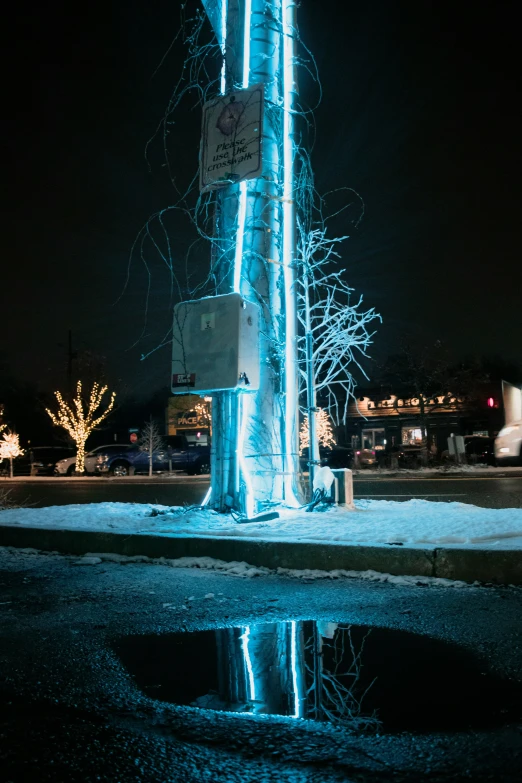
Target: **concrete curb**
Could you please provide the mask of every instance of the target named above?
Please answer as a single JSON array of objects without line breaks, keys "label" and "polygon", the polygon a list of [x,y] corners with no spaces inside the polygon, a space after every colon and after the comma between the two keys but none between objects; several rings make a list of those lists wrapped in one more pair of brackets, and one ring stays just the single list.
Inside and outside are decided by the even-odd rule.
[{"label": "concrete curb", "polygon": [[293,569],[375,571],[397,575],[440,577],[469,582],[479,581],[500,584],[522,585],[522,553],[518,550],[499,550],[448,548],[434,548],[346,544],[319,542],[266,541],[239,537],[182,537],[37,528],[1,525],[0,530],[0,545],[18,548],[33,548],[45,551],[57,551],[63,554],[83,555],[89,552],[112,553],[129,556],[144,555],[152,558],[211,557],[227,561],[244,561],[250,564],[275,569],[279,567]]}]

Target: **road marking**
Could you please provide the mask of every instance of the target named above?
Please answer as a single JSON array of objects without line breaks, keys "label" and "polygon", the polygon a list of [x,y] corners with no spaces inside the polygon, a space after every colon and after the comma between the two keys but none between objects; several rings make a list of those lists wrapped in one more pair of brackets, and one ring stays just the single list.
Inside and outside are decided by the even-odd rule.
[{"label": "road marking", "polygon": [[[427,497],[438,497],[445,496],[443,497],[454,496],[452,497],[461,496],[465,496],[470,493],[449,493],[441,492],[432,494],[426,493],[421,493],[417,496],[422,498]],[[363,498],[372,497],[408,497],[413,499],[412,493],[400,494],[383,493],[381,494],[368,494],[364,493],[366,494],[359,496]]]},{"label": "road marking", "polygon": [[368,478],[357,476],[353,478],[354,483],[358,481],[361,482],[370,482],[375,481],[386,482],[427,481],[442,481],[446,482],[451,481],[489,481],[493,480],[522,478],[522,476],[511,476],[501,475],[503,476],[479,477],[469,477],[465,476],[459,477],[405,477],[401,476],[391,477],[378,477]]}]

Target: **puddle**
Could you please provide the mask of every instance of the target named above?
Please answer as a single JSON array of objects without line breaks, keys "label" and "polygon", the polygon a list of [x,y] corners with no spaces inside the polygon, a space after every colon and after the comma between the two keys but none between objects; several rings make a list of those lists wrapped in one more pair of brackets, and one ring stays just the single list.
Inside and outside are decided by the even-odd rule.
[{"label": "puddle", "polygon": [[491,728],[522,717],[522,689],[520,684],[503,680],[487,671],[471,653],[458,646],[408,632],[320,621],[288,621],[174,634],[123,637],[114,648],[142,691],[151,698],[208,709],[278,715],[333,722],[352,722],[354,718],[368,720],[377,719],[384,731],[450,731]]}]

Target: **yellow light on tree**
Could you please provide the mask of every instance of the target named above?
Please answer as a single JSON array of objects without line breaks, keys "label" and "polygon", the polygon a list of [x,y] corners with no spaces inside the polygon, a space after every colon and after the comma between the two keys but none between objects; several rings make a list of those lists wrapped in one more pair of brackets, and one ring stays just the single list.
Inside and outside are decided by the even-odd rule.
[{"label": "yellow light on tree", "polygon": [[112,393],[108,406],[102,413],[98,411],[103,397],[108,388],[107,386],[100,387],[98,383],[94,383],[87,406],[82,397],[82,383],[78,380],[76,394],[71,405],[67,404],[59,391],[54,392],[58,403],[58,410],[56,414],[46,408],[46,410],[55,425],[61,427],[66,430],[77,446],[76,472],[84,473],[85,442],[92,432],[107,416],[112,409],[116,394]]},{"label": "yellow light on tree", "polygon": [[206,398],[202,400],[195,403],[194,407],[197,417],[197,425],[200,426],[201,425],[209,428],[210,434],[212,434],[211,398]]},{"label": "yellow light on tree", "polygon": [[[318,407],[315,418],[317,443],[327,448],[337,444],[332,430],[330,417],[324,409]],[[309,448],[309,429],[308,416],[305,415],[299,434],[300,438],[300,453],[302,454],[305,448]]]},{"label": "yellow light on tree", "polygon": [[[5,432],[0,440],[0,462],[4,459],[9,459],[10,465],[10,477],[13,478],[13,459],[24,454],[24,450],[20,447],[18,434],[9,431]],[[6,425],[1,425],[0,429],[4,429]]]}]

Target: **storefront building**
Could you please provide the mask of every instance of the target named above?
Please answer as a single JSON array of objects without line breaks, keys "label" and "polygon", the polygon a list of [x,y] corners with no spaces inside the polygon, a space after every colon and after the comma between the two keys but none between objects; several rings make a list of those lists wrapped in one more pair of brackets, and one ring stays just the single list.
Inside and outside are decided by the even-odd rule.
[{"label": "storefront building", "polygon": [[184,435],[189,443],[209,444],[211,437],[211,398],[206,398],[195,395],[177,395],[169,398],[166,414],[167,421],[166,426],[167,435]]},{"label": "storefront building", "polygon": [[431,454],[440,456],[448,447],[447,442],[451,435],[469,435],[494,437],[503,426],[504,415],[501,384],[485,384],[480,394],[470,397],[448,394],[430,397],[393,394],[385,394],[380,390],[364,390],[350,406],[345,430],[338,433],[340,440],[355,449],[371,450],[377,452],[390,452],[400,448],[420,446],[426,441]]}]

